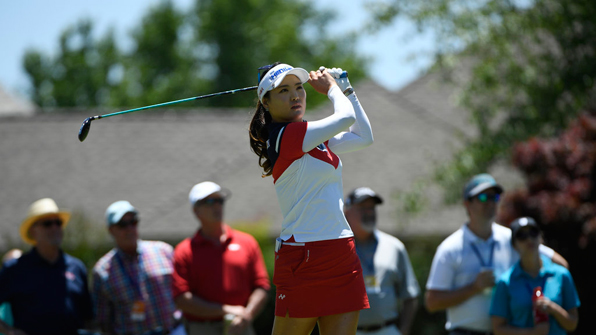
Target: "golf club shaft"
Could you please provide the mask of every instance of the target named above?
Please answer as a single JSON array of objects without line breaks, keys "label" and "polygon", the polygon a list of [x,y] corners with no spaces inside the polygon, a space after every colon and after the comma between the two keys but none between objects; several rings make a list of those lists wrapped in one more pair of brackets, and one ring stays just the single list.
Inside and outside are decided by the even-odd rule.
[{"label": "golf club shaft", "polygon": [[253,87],[248,87],[215,93],[199,96],[188,98],[162,103],[146,106],[128,110],[107,114],[96,116],[95,115],[94,119],[98,119],[123,114],[129,113],[142,110],[170,105],[194,100],[198,100],[215,96],[230,94],[234,94],[234,93],[253,90],[257,89],[257,86],[251,86]]}]

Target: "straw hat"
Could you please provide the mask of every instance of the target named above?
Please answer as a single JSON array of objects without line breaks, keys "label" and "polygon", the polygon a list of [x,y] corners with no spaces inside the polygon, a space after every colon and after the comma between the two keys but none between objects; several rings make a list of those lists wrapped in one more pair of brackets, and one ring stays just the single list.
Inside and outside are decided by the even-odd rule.
[{"label": "straw hat", "polygon": [[21,237],[27,244],[35,245],[36,241],[30,237],[29,230],[34,223],[45,216],[58,215],[63,222],[62,228],[66,226],[70,218],[71,214],[65,211],[60,211],[54,200],[49,198],[44,198],[39,200],[38,200],[31,204],[28,211],[27,218],[21,223],[20,232]]}]

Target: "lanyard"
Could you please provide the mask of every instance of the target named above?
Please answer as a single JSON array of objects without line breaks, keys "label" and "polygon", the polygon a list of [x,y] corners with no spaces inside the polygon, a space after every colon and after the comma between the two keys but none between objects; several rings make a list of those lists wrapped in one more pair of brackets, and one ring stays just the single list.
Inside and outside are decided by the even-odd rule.
[{"label": "lanyard", "polygon": [[[116,258],[120,267],[121,267],[122,271],[124,274],[124,276],[132,287],[134,288],[139,297],[143,297],[141,292],[139,283],[136,278],[132,278],[134,277],[127,271],[119,253],[117,251],[116,253]],[[139,271],[140,272],[142,268],[142,255],[139,255],[139,261],[138,265]]]},{"label": "lanyard", "polygon": [[483,258],[478,249],[474,243],[470,243],[470,245],[475,254],[480,262],[482,267],[492,267],[493,261],[493,257],[496,241],[491,242],[491,250],[490,248],[489,258],[487,263],[485,263]]}]

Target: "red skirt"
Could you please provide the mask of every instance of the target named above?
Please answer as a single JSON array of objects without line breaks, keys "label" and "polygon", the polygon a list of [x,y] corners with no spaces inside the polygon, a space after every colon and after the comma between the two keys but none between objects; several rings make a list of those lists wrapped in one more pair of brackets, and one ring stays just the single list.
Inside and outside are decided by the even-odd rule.
[{"label": "red skirt", "polygon": [[[361,265],[356,252],[353,237],[340,239],[311,242],[306,242],[304,246],[282,245],[281,249],[276,253],[273,282],[276,287],[276,297],[275,316],[285,317],[288,312],[290,317],[299,318],[316,317],[351,312],[370,307],[364,283]],[[293,236],[288,242],[293,241]]]}]

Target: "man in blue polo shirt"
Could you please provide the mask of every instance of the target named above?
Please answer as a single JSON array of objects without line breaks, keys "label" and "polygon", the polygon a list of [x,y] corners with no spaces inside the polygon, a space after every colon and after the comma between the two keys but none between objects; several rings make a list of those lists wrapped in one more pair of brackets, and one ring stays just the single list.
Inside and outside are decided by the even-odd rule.
[{"label": "man in blue polo shirt", "polygon": [[53,199],[45,198],[35,202],[30,206],[27,218],[22,222],[20,231],[22,239],[34,247],[18,259],[8,262],[0,271],[0,303],[9,302],[13,311],[14,328],[0,321],[0,332],[9,335],[76,335],[78,329],[83,329],[85,321],[92,319],[92,306],[87,284],[87,272],[83,262],[63,252],[60,247],[63,237],[63,230],[70,217],[70,213],[59,210]]}]

